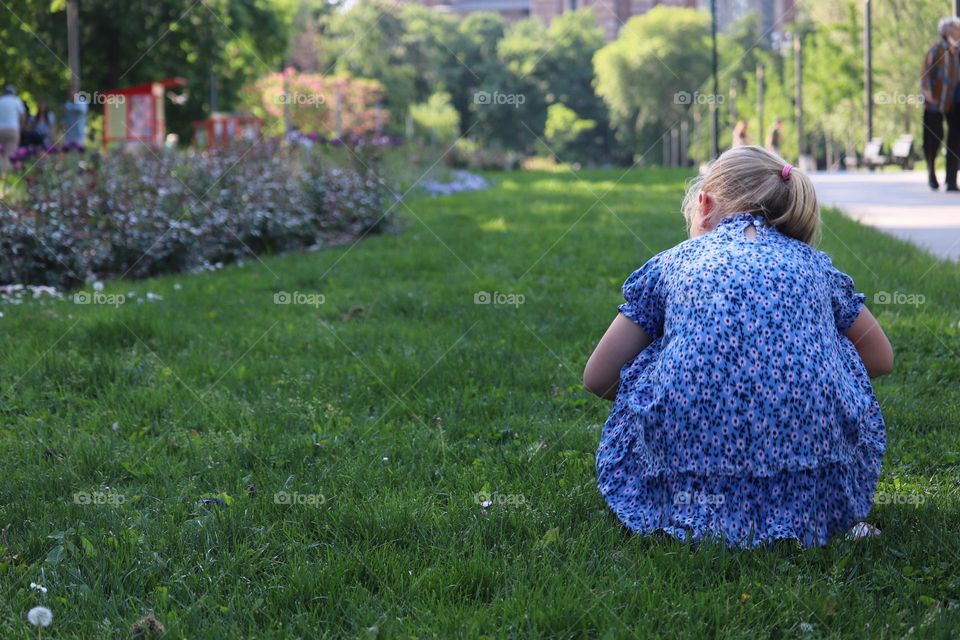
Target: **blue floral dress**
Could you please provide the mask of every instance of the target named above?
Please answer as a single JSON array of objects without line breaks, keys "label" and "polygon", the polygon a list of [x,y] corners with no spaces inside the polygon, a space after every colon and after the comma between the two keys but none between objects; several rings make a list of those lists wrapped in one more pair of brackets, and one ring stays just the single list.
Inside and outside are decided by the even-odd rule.
[{"label": "blue floral dress", "polygon": [[[618,396],[603,429],[596,462],[599,490],[624,526],[641,535],[661,531],[682,540],[718,539],[733,547],[755,547],[780,538],[793,538],[808,546],[823,546],[834,534],[847,531],[870,512],[885,448],[885,425],[866,370],[851,341],[843,335],[861,312],[864,296],[855,292],[852,279],[834,268],[827,255],[764,224],[762,217],[740,214],[723,219],[713,231],[658,254],[626,279],[620,312],[641,326],[654,341],[622,369]],[[745,228],[753,224],[756,238],[747,238]]]}]

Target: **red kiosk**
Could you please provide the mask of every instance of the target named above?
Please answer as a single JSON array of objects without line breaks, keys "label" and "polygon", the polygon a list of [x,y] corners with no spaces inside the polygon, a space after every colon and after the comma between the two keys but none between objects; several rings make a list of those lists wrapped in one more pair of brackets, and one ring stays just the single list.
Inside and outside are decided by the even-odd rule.
[{"label": "red kiosk", "polygon": [[245,140],[251,143],[261,137],[261,119],[248,114],[235,114],[215,113],[210,117],[204,120],[193,122],[193,140],[196,147],[203,149],[226,146],[231,142],[237,140]]},{"label": "red kiosk", "polygon": [[165,122],[164,103],[167,90],[184,87],[188,84],[185,79],[177,77],[164,80],[141,84],[122,89],[107,90],[100,93],[104,98],[104,122],[103,143],[105,148],[112,143],[141,143],[156,147],[163,147],[165,136]]}]

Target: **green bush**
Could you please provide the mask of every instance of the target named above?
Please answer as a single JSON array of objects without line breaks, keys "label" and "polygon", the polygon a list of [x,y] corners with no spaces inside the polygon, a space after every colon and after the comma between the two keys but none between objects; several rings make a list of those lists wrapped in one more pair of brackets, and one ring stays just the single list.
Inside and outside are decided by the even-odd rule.
[{"label": "green bush", "polygon": [[574,161],[584,160],[588,154],[590,133],[596,130],[597,122],[593,120],[580,118],[573,110],[563,104],[557,103],[548,107],[545,134],[553,152],[559,156],[561,160]]},{"label": "green bush", "polygon": [[435,92],[426,102],[412,105],[410,109],[410,115],[413,122],[416,135],[421,139],[429,141],[433,145],[443,143],[448,144],[460,134],[460,115],[452,103],[450,94],[445,92]]},{"label": "green bush", "polygon": [[507,171],[519,168],[523,160],[523,155],[518,152],[503,149],[495,146],[485,147],[473,141],[466,139],[459,139],[448,155],[448,161],[452,167],[483,170]]}]

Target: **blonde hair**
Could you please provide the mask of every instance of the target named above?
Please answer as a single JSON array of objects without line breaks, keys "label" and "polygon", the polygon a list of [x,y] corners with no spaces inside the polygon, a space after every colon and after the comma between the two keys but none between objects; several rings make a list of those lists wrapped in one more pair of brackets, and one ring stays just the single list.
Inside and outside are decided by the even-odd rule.
[{"label": "blonde hair", "polygon": [[716,204],[711,216],[714,220],[740,213],[753,213],[763,215],[767,222],[784,234],[812,245],[820,223],[819,208],[814,187],[807,175],[792,167],[787,178],[783,179],[783,171],[787,164],[780,156],[759,146],[745,145],[727,150],[690,183],[683,202],[683,211],[689,230],[699,209],[699,194],[708,193]]}]

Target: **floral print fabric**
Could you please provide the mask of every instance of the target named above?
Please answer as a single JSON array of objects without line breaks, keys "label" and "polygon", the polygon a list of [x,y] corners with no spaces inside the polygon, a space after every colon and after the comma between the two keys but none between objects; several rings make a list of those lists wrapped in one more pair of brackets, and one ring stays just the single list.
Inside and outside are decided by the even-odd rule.
[{"label": "floral print fabric", "polygon": [[[618,397],[603,429],[596,462],[599,489],[616,515],[631,530],[642,535],[661,531],[683,540],[719,539],[731,546],[754,547],[779,538],[793,538],[808,546],[818,546],[868,516],[885,448],[885,424],[861,359],[845,333],[861,311],[864,295],[856,293],[852,279],[834,268],[828,256],[765,225],[761,216],[739,214],[723,219],[713,231],[658,254],[626,279],[620,312],[641,326],[654,341],[622,369]],[[757,230],[754,239],[744,233],[750,224]]]}]

